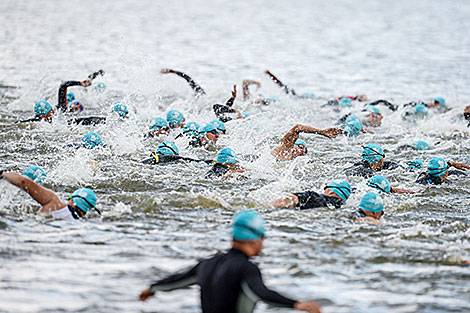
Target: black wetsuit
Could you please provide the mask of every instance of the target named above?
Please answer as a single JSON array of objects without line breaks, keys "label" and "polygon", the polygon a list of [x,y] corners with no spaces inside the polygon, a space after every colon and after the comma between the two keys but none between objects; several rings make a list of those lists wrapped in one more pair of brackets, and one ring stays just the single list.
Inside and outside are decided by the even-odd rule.
[{"label": "black wetsuit", "polygon": [[220,163],[215,163],[212,168],[206,173],[204,177],[207,179],[211,179],[218,178],[223,176],[230,170],[227,166]]},{"label": "black wetsuit", "polygon": [[93,116],[89,117],[84,117],[76,118],[69,120],[68,119],[68,124],[87,125],[95,125],[102,124],[106,123],[106,117],[102,117]]},{"label": "black wetsuit", "polygon": [[395,111],[397,110],[399,106],[395,104],[393,104],[386,100],[377,100],[377,101],[370,103],[367,105],[371,105],[375,106],[381,104],[382,104],[389,108],[390,110]]},{"label": "black wetsuit", "polygon": [[81,81],[67,81],[63,83],[60,86],[58,93],[58,100],[57,109],[62,110],[60,111],[66,112],[67,110],[67,89],[68,87],[81,85]]},{"label": "black wetsuit", "polygon": [[40,117],[35,117],[33,118],[32,118],[24,120],[17,121],[14,123],[23,123],[34,122],[38,122],[42,120],[44,120]]},{"label": "black wetsuit", "polygon": [[367,216],[362,209],[357,209],[359,210],[352,212],[354,213],[351,213],[350,217],[353,221],[354,220],[357,218],[362,218],[367,217]]},{"label": "black wetsuit", "polygon": [[222,254],[218,254],[211,258],[203,260],[189,270],[169,277],[152,284],[150,288],[151,291],[170,291],[175,289],[184,288],[196,284],[200,286],[201,290],[201,304],[203,313],[239,313],[252,312],[257,301],[262,300],[271,305],[279,307],[293,308],[296,301],[285,297],[269,289],[264,285],[260,271],[256,265],[251,262],[246,254],[239,250],[233,248],[226,253]]},{"label": "black wetsuit", "polygon": [[294,195],[298,197],[299,201],[296,206],[301,210],[310,209],[320,207],[330,207],[339,208],[345,203],[342,199],[335,197],[328,196],[312,191],[307,191],[300,193],[294,193]]},{"label": "black wetsuit", "polygon": [[195,82],[191,77],[184,73],[178,71],[170,70],[171,73],[173,73],[186,80],[197,96],[201,95],[205,95],[205,92],[202,87]]},{"label": "black wetsuit", "polygon": [[235,98],[231,97],[232,98],[228,99],[225,105],[219,104],[214,104],[213,107],[214,112],[217,118],[224,123],[225,123],[233,119],[232,117],[228,116],[226,116],[227,113],[231,114],[236,113],[235,109],[232,108]]},{"label": "black wetsuit", "polygon": [[345,174],[349,176],[361,176],[367,178],[369,178],[377,174],[377,171],[384,170],[390,170],[402,167],[400,164],[394,162],[388,161],[384,161],[382,168],[375,171],[371,168],[369,163],[368,163],[364,161],[356,163],[354,165],[344,170]]},{"label": "black wetsuit", "polygon": [[[441,178],[434,176],[430,175],[426,172],[422,172],[418,177],[416,181],[416,183],[426,185],[428,184],[439,185],[443,183],[443,179],[442,181]],[[449,170],[448,172],[448,176],[454,175],[459,176],[464,176],[468,175],[467,173],[462,171],[456,170]]]},{"label": "black wetsuit", "polygon": [[200,162],[211,163],[214,161],[212,160],[201,160],[184,157],[177,155],[171,155],[153,154],[148,158],[141,161],[140,162],[140,163],[147,164],[165,164],[179,162],[185,161],[188,162]]}]

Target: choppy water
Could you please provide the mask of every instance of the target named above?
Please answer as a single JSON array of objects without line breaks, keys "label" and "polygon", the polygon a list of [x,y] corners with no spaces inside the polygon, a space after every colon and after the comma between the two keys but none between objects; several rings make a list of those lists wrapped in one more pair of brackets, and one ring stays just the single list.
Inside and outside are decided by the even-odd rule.
[{"label": "choppy water", "polygon": [[[1,167],[21,171],[33,163],[42,166],[49,175],[44,185],[64,198],[79,186],[91,186],[96,192],[103,217],[92,216],[85,222],[68,222],[35,215],[38,206],[27,195],[0,180],[0,311],[5,312],[155,312],[198,312],[197,289],[162,293],[148,303],[138,303],[136,295],[152,281],[229,246],[229,223],[234,212],[246,208],[257,208],[268,221],[268,237],[262,257],[257,258],[268,285],[293,297],[318,300],[326,312],[468,312],[470,308],[470,268],[458,266],[458,259],[470,259],[469,177],[453,177],[443,186],[421,187],[413,183],[417,175],[398,170],[387,175],[393,185],[418,191],[415,196],[395,195],[385,197],[385,225],[354,224],[347,218],[366,189],[363,178],[349,179],[358,190],[341,210],[322,209],[303,211],[269,209],[266,202],[284,193],[309,189],[320,190],[332,179],[344,177],[341,170],[359,159],[362,145],[373,141],[387,149],[387,159],[403,162],[419,156],[427,160],[434,156],[469,163],[470,140],[452,131],[467,128],[459,116],[469,100],[469,3],[465,1],[337,1],[331,4],[324,1],[171,1],[79,1],[0,1],[0,83],[19,87],[1,91],[0,145]],[[203,177],[209,166],[202,164],[147,166],[136,163],[156,148],[158,141],[141,141],[149,120],[165,114],[171,107],[184,111],[188,121],[207,122],[214,118],[210,105],[229,99],[231,86],[247,78],[261,80],[263,95],[279,95],[282,101],[268,107],[251,106],[238,100],[234,105],[252,114],[252,121],[227,123],[229,134],[220,139],[219,147],[230,146],[240,154],[258,154],[260,159],[242,164],[252,171],[228,181],[207,181]],[[327,99],[345,94],[366,93],[371,99],[386,98],[398,103],[443,96],[452,110],[444,114],[417,121],[403,121],[401,113],[384,110],[384,125],[377,132],[354,139],[341,138],[332,140],[314,135],[302,135],[310,147],[308,157],[281,164],[274,162],[268,153],[293,124],[302,123],[321,128],[332,126],[341,114],[320,107]],[[102,94],[79,88],[70,88],[92,114],[106,114],[112,101],[121,100],[134,106],[137,111],[126,123],[115,121],[105,126],[67,128],[62,117],[51,124],[13,125],[14,120],[31,116],[34,102],[45,98],[55,104],[58,86],[61,80],[80,79],[102,67],[108,89]],[[318,99],[302,101],[286,98],[262,73],[267,67],[299,92],[314,91]],[[186,71],[205,88],[208,96],[194,101],[190,90],[180,78],[157,74],[162,66]],[[101,134],[107,147],[99,151],[63,150],[65,144],[78,141],[90,128]],[[395,146],[420,139],[432,143],[433,149],[421,154],[414,152],[394,152]],[[214,158],[215,151],[191,150],[180,145],[181,155]],[[284,312],[260,304],[255,312]],[[88,166],[90,159],[99,163],[99,171]]]}]

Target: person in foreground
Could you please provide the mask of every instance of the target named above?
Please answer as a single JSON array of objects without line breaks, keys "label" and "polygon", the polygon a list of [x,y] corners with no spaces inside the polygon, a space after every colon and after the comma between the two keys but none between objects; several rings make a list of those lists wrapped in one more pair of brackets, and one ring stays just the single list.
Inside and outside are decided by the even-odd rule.
[{"label": "person in foreground", "polygon": [[229,178],[231,173],[242,173],[246,171],[245,169],[239,167],[239,160],[237,155],[233,149],[227,147],[222,149],[218,152],[217,157],[215,161],[216,162],[210,170],[203,176],[207,179],[224,178]]},{"label": "person in foreground", "polygon": [[291,308],[306,312],[317,313],[321,312],[319,306],[313,301],[301,302],[287,298],[267,288],[263,282],[260,270],[254,263],[250,262],[249,258],[260,254],[262,249],[265,235],[265,221],[256,211],[246,210],[235,215],[232,225],[232,247],[227,253],[220,253],[210,258],[203,260],[187,271],[167,277],[155,283],[140,293],[140,300],[144,301],[154,295],[156,291],[169,291],[197,284],[201,287],[201,304],[203,313],[218,313],[253,312],[256,302],[261,300],[273,306]]},{"label": "person in foreground", "polygon": [[361,221],[365,221],[370,222],[376,225],[380,225],[383,223],[379,220],[384,214],[383,209],[384,211],[384,206],[382,198],[377,193],[373,192],[368,192],[362,197],[358,207],[358,210],[351,215],[351,218],[356,222]]},{"label": "person in foreground", "polygon": [[96,195],[94,191],[88,188],[81,188],[77,190],[70,196],[68,201],[66,202],[61,201],[57,195],[52,191],[41,186],[25,176],[12,172],[0,171],[0,178],[4,178],[12,184],[24,190],[30,194],[32,198],[42,205],[41,209],[37,212],[50,212],[54,218],[63,219],[78,219],[83,217],[94,208],[100,215],[100,211],[95,208],[96,202]]}]

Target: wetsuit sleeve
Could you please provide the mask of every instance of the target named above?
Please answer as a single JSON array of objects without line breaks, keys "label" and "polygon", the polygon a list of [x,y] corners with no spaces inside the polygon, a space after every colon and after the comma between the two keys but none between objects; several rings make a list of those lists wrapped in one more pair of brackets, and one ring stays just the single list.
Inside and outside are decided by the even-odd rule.
[{"label": "wetsuit sleeve", "polygon": [[81,118],[75,118],[71,120],[68,121],[68,124],[87,125],[96,125],[101,124],[106,122],[106,117],[85,117]]},{"label": "wetsuit sleeve", "polygon": [[395,111],[398,109],[398,105],[390,103],[389,101],[385,100],[378,100],[376,101],[368,104],[371,105],[377,105],[382,104],[388,107],[390,110]]},{"label": "wetsuit sleeve", "polygon": [[463,171],[457,170],[449,170],[448,175],[451,176],[449,175],[462,176],[467,176],[468,174],[468,173]]},{"label": "wetsuit sleeve", "polygon": [[301,210],[309,209],[313,208],[322,207],[326,207],[327,205],[324,196],[316,192],[312,191],[304,191],[306,192],[298,193],[294,193],[298,198],[299,200],[296,206],[297,207]]},{"label": "wetsuit sleeve", "polygon": [[404,167],[398,163],[390,161],[384,161],[383,167],[381,168],[388,170],[390,170],[402,167]]},{"label": "wetsuit sleeve", "polygon": [[204,95],[205,93],[205,92],[202,87],[195,82],[191,77],[184,73],[177,71],[172,70],[169,72],[173,73],[186,80],[195,93],[199,95]]},{"label": "wetsuit sleeve", "polygon": [[169,291],[182,288],[188,287],[197,283],[197,272],[199,265],[198,263],[197,265],[187,271],[173,275],[161,280],[156,282],[149,287],[152,292],[159,291]]},{"label": "wetsuit sleeve", "polygon": [[63,83],[62,83],[59,88],[58,97],[58,103],[57,108],[63,111],[64,113],[67,109],[67,99],[66,97],[67,93],[67,89],[68,87],[80,85],[82,83],[79,81],[68,81]]},{"label": "wetsuit sleeve", "polygon": [[[235,113],[235,111],[231,106],[219,104],[214,104],[213,107],[214,112],[217,118],[223,122],[225,123],[226,122],[230,121],[232,118],[228,116],[225,115],[225,113]],[[228,102],[227,100],[227,104],[230,100],[230,98]],[[233,105],[233,100],[232,103]]]},{"label": "wetsuit sleeve", "polygon": [[36,117],[32,118],[24,120],[17,121],[14,123],[24,123],[33,122],[37,122],[43,120],[39,117]]},{"label": "wetsuit sleeve", "polygon": [[226,103],[226,107],[227,106],[231,108],[233,105],[235,98],[232,97],[228,99]]},{"label": "wetsuit sleeve", "polygon": [[263,283],[261,273],[257,266],[249,262],[249,266],[246,268],[242,283],[242,289],[245,294],[255,302],[260,299],[270,305],[279,307],[283,307],[292,308],[297,301],[283,296],[278,293],[267,288]]}]

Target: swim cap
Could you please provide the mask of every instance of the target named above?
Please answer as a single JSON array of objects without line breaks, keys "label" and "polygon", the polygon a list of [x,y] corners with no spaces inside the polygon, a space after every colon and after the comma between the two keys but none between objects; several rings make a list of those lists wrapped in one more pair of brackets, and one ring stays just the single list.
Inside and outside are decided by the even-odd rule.
[{"label": "swim cap", "polygon": [[264,101],[268,102],[269,103],[280,102],[280,98],[277,96],[271,96],[269,97],[264,99]]},{"label": "swim cap", "polygon": [[338,102],[338,105],[345,107],[350,107],[352,104],[352,100],[349,98],[340,98]]},{"label": "swim cap", "polygon": [[71,197],[73,201],[74,204],[80,209],[86,213],[95,207],[96,203],[96,195],[94,191],[88,188],[82,188],[77,190],[73,193]]},{"label": "swim cap", "polygon": [[116,112],[121,118],[125,118],[128,114],[128,107],[120,102],[118,101],[116,102],[115,102],[113,107],[112,112]]},{"label": "swim cap", "polygon": [[104,92],[107,86],[102,82],[100,82],[96,85],[95,90],[98,92]]},{"label": "swim cap", "polygon": [[67,92],[67,102],[69,102],[75,100],[75,96],[73,92],[69,92],[68,94]]},{"label": "swim cap", "polygon": [[418,169],[422,168],[423,164],[423,161],[420,159],[416,159],[411,161],[408,163],[408,168],[413,169]]},{"label": "swim cap", "polygon": [[346,201],[349,197],[351,193],[351,185],[345,180],[334,180],[328,184],[325,188],[329,188],[330,189],[344,201]]},{"label": "swim cap", "polygon": [[384,207],[383,201],[381,197],[377,193],[373,192],[367,192],[362,198],[359,204],[359,208],[366,211],[373,212],[379,212],[383,211]]},{"label": "swim cap", "polygon": [[257,240],[265,236],[265,222],[263,218],[255,211],[251,210],[246,210],[238,213],[234,216],[232,226],[232,235],[233,239],[241,241],[252,241]]},{"label": "swim cap", "polygon": [[46,101],[40,101],[35,104],[34,109],[36,117],[43,117],[47,115],[52,109],[52,107],[50,103]]},{"label": "swim cap", "polygon": [[427,114],[427,109],[425,105],[421,103],[415,106],[415,113],[418,114]]},{"label": "swim cap", "polygon": [[69,110],[72,111],[83,111],[83,105],[80,101],[76,100],[72,102],[69,102]]},{"label": "swim cap", "polygon": [[376,144],[368,144],[363,148],[362,155],[362,160],[365,161],[370,164],[378,162],[383,158],[385,157],[385,155],[382,148]]},{"label": "swim cap", "polygon": [[163,141],[162,143],[158,145],[156,152],[157,153],[163,155],[179,155],[179,151],[177,145],[170,141]]},{"label": "swim cap", "polygon": [[33,181],[37,183],[39,183],[43,182],[46,178],[47,176],[45,172],[41,167],[37,166],[29,166],[23,173],[23,175],[29,178]]},{"label": "swim cap", "polygon": [[170,126],[171,127],[180,123],[184,121],[184,117],[182,113],[180,111],[174,110],[170,110],[167,114],[166,119]]},{"label": "swim cap", "polygon": [[246,112],[241,112],[241,115],[245,117],[245,118],[249,118],[250,116],[251,115]]},{"label": "swim cap", "polygon": [[238,162],[238,157],[234,150],[230,148],[227,147],[222,149],[218,152],[216,162],[219,163],[227,163],[234,164]]},{"label": "swim cap", "polygon": [[308,99],[313,99],[315,98],[315,94],[312,92],[306,92],[302,94],[302,97]]},{"label": "swim cap", "polygon": [[349,116],[346,120],[345,122],[344,131],[347,135],[352,136],[357,136],[361,130],[362,128],[362,121],[356,116]]},{"label": "swim cap", "polygon": [[445,107],[445,105],[446,103],[444,98],[440,97],[436,97],[435,99],[434,97],[434,101],[440,103],[441,105],[441,107]]},{"label": "swim cap", "polygon": [[295,143],[295,146],[298,146],[303,145],[305,150],[306,150],[306,154],[308,152],[307,148],[308,148],[306,143],[305,141],[301,139],[297,139]]},{"label": "swim cap", "polygon": [[437,157],[433,157],[428,163],[427,170],[428,174],[432,176],[439,177],[439,178],[445,175],[447,171],[448,167],[447,160],[446,162],[443,158]]},{"label": "swim cap", "polygon": [[213,130],[216,130],[218,132],[216,127],[215,125],[211,123],[208,123],[201,126],[200,127],[198,131],[200,137],[201,136],[205,135],[208,131],[209,132]]},{"label": "swim cap", "polygon": [[368,180],[367,183],[368,186],[371,187],[375,188],[381,192],[390,193],[391,191],[391,186],[388,180],[384,176],[380,175],[375,175]]},{"label": "swim cap", "polygon": [[416,149],[421,151],[423,150],[427,150],[431,149],[430,145],[427,142],[419,140],[420,141],[417,141],[414,145]]},{"label": "swim cap", "polygon": [[224,123],[222,121],[218,120],[214,120],[209,123],[215,124],[214,125],[219,133],[224,133],[226,132],[226,128]]},{"label": "swim cap", "polygon": [[200,125],[195,122],[190,122],[186,124],[183,129],[183,133],[188,136],[197,136],[198,134],[198,130],[200,126]]},{"label": "swim cap", "polygon": [[82,146],[88,149],[92,149],[98,146],[103,145],[103,143],[100,135],[94,132],[90,131],[86,133],[81,140],[81,142]]},{"label": "swim cap", "polygon": [[168,126],[168,122],[164,119],[159,117],[155,117],[157,118],[152,119],[149,124],[149,130],[151,131],[155,131],[160,129],[166,126]]},{"label": "swim cap", "polygon": [[380,113],[380,109],[376,106],[371,105],[367,105],[364,109],[364,111],[367,111],[375,114],[379,114]]}]

